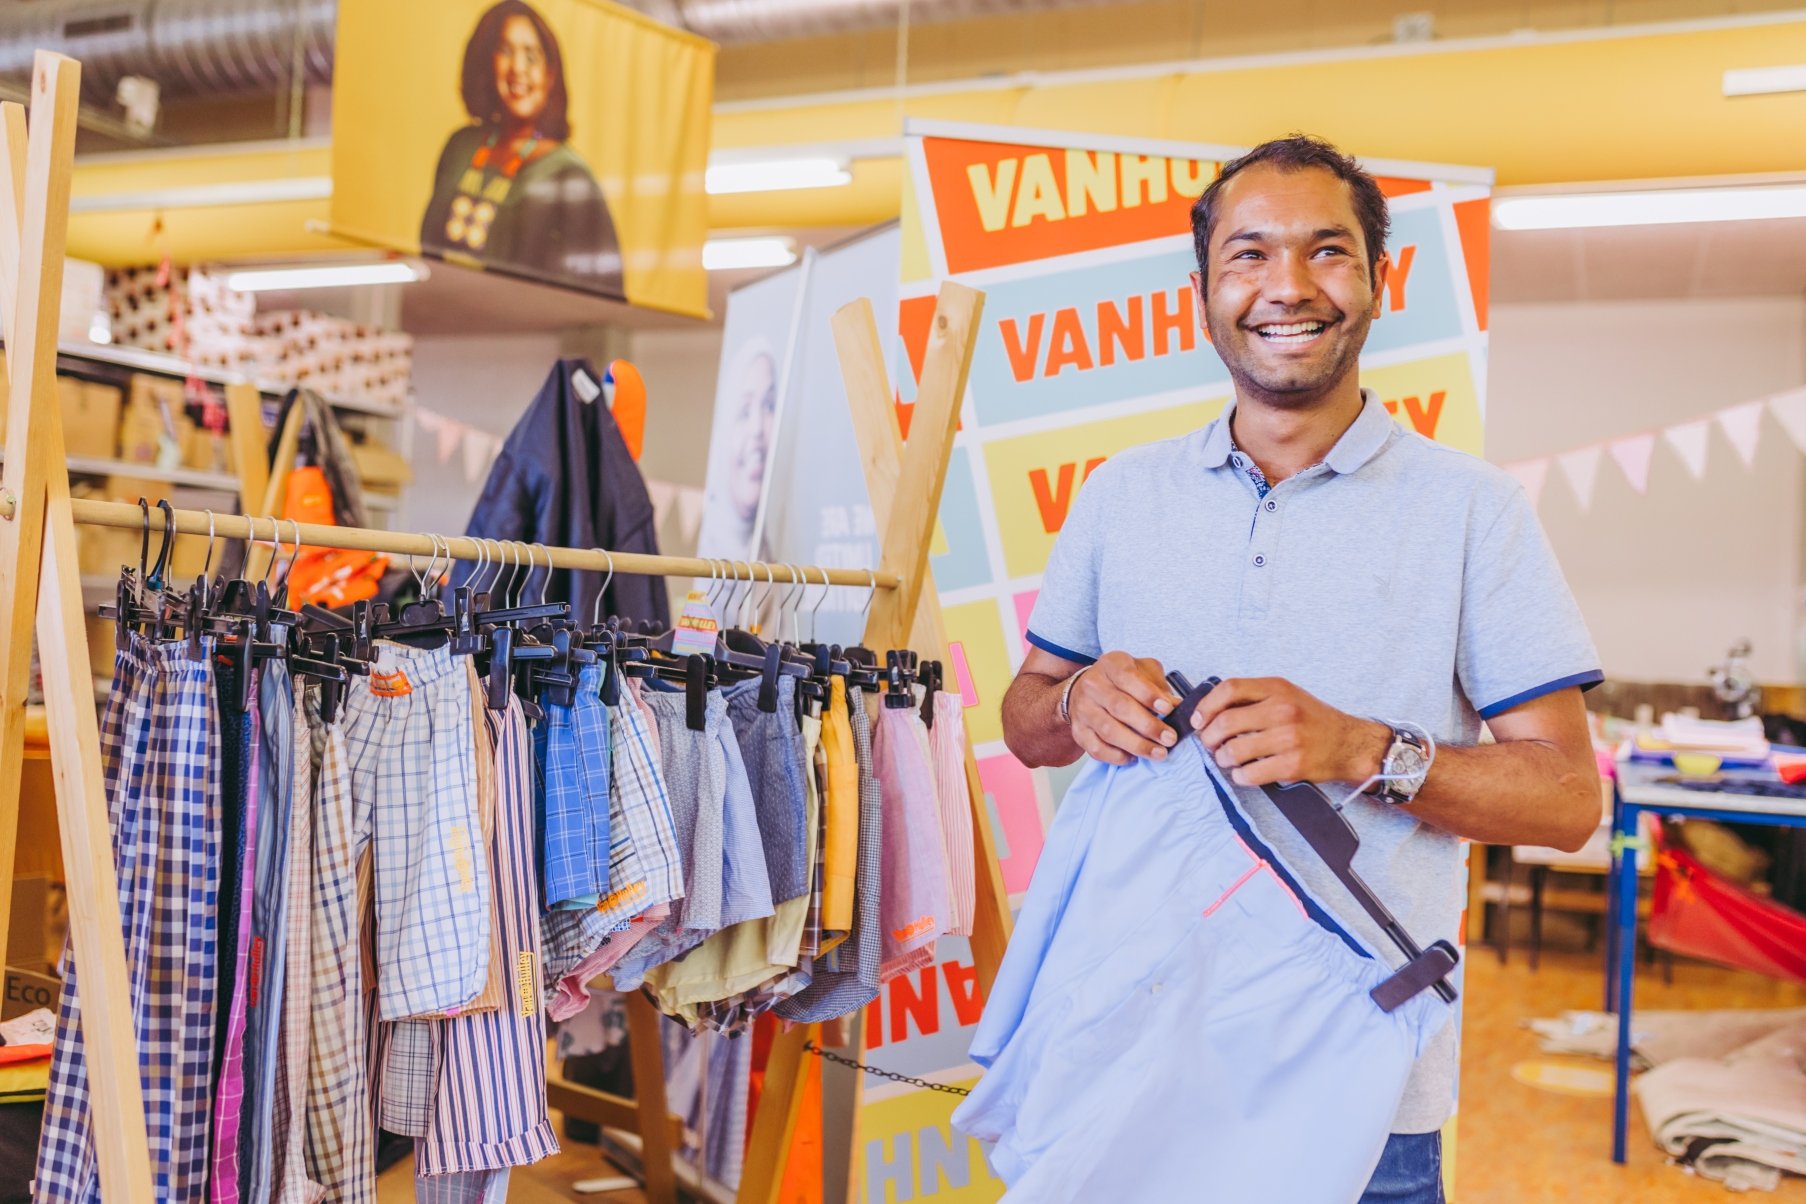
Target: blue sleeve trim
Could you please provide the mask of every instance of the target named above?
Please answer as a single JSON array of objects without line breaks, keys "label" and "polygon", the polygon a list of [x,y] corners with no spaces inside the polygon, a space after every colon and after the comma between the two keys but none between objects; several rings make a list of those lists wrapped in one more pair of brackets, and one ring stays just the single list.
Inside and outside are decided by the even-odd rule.
[{"label": "blue sleeve trim", "polygon": [[1031,630],[1025,632],[1028,641],[1036,647],[1051,654],[1073,662],[1087,665],[1095,662],[1097,657],[1074,651],[1041,637]]},{"label": "blue sleeve trim", "polygon": [[1557,679],[1522,692],[1480,709],[1479,714],[1483,720],[1488,720],[1525,703],[1557,690],[1578,686],[1584,691],[1597,685],[1605,679],[1602,670],[1592,670]]}]

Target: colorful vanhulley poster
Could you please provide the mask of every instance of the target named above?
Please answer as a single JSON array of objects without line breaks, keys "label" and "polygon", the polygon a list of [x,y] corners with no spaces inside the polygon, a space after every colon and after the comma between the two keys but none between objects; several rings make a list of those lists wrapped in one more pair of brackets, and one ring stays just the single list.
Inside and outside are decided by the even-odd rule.
[{"label": "colorful vanhulley poster", "polygon": [[[1231,393],[1227,372],[1198,329],[1188,274],[1194,267],[1189,205],[1238,149],[1004,129],[911,123],[903,212],[899,341],[893,372],[905,404],[911,402],[939,282],[952,278],[986,292],[983,322],[943,500],[933,566],[1009,892],[1017,901],[1028,885],[1047,824],[1074,771],[1029,771],[1001,743],[998,701],[1025,652],[1023,635],[1052,542],[1088,472],[1120,449],[1190,431],[1218,414]],[[1378,392],[1401,425],[1479,455],[1485,411],[1490,170],[1367,160],[1391,199],[1394,270],[1362,360],[1362,384]],[[859,1119],[855,1197],[867,1201],[992,1202],[1003,1193],[976,1146],[947,1123],[957,1098],[868,1078]],[[892,982],[866,1016],[867,1060],[888,1070],[964,1086],[978,1076],[964,1055],[980,1010],[966,942],[943,939],[937,965]]]},{"label": "colorful vanhulley poster", "polygon": [[409,0],[362,0],[339,5],[334,76],[331,225],[344,238],[679,313],[706,317],[707,287],[701,257],[707,222],[705,190],[715,49],[711,43],[604,0],[444,0],[427,6]]}]

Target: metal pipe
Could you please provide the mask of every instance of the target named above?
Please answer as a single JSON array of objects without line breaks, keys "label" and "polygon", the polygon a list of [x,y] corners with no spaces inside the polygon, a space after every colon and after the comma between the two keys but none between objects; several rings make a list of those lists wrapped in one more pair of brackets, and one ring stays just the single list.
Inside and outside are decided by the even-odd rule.
[{"label": "metal pipe", "polygon": [[[280,519],[178,509],[173,512],[176,533],[279,543],[285,549],[299,542],[302,546],[340,548],[415,557],[448,556],[461,561],[495,560],[493,541],[486,552],[479,540],[466,536],[437,536],[372,529],[301,523]],[[533,545],[536,560],[564,569],[625,574],[699,577],[710,576],[764,582],[776,577],[780,582],[793,579],[789,565],[738,562],[726,569],[722,562],[702,559]],[[73,498],[69,504],[76,523],[130,530],[144,529],[144,511],[136,504]],[[871,589],[894,589],[901,583],[897,574],[873,570],[796,566],[815,582]],[[11,499],[0,499],[0,517],[12,518]],[[163,530],[162,514],[152,511],[152,532]]]}]

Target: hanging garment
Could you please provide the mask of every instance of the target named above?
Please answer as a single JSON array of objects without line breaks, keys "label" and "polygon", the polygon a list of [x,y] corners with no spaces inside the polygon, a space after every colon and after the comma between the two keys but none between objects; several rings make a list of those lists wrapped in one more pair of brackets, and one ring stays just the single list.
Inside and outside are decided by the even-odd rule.
[{"label": "hanging garment", "polygon": [[637,990],[648,971],[700,946],[711,933],[744,921],[773,915],[774,909],[751,790],[737,742],[726,717],[726,703],[719,692],[710,692],[704,708],[704,731],[689,728],[687,694],[649,689],[642,696],[656,718],[663,773],[674,820],[685,881],[685,895],[669,918],[615,966],[614,978],[618,990]]},{"label": "hanging garment", "polygon": [[822,751],[823,722],[820,716],[805,713],[800,720],[804,751],[804,780],[806,789],[809,861],[811,868],[811,890],[805,915],[803,932],[799,944],[799,955],[811,961],[821,952],[824,885],[823,847],[825,842],[824,755]]},{"label": "hanging garment", "polygon": [[[1378,1161],[1415,1058],[1453,1012],[1432,993],[1422,992],[1388,1015],[1366,994],[1391,972],[1303,897],[1295,876],[1256,836],[1196,740],[1186,740],[1164,762],[1137,760],[1119,768],[1089,761],[1057,814],[970,1053],[988,1072],[954,1115],[954,1126],[982,1141],[1011,1201],[1064,1204],[1110,1199],[1147,1200],[1215,1200],[1358,1201]],[[1299,1156],[1300,1133],[1311,1135],[1308,1156]]]},{"label": "hanging garment", "polygon": [[[154,1189],[160,1200],[200,1201],[207,1183],[216,991],[218,873],[221,855],[219,741],[211,640],[201,660],[188,660],[184,644],[156,644],[133,635],[117,650],[113,686],[101,716],[100,735],[114,859],[119,872],[119,897],[130,999],[106,1004],[130,1007],[139,1058]],[[100,1204],[81,1021],[81,991],[73,957],[66,950],[53,1059],[36,1162],[34,1198],[47,1204]]]},{"label": "hanging garment", "polygon": [[872,767],[870,728],[861,691],[844,691],[842,679],[835,678],[829,710],[824,713],[824,739],[830,719],[845,707],[856,763],[858,812],[857,845],[858,869],[855,882],[855,906],[852,929],[844,944],[814,965],[811,984],[792,997],[776,1004],[773,1011],[778,1017],[795,1022],[819,1022],[847,1015],[870,1003],[878,994],[882,937],[880,907],[881,846],[883,823],[883,803]]},{"label": "hanging garment", "polygon": [[[657,555],[656,516],[642,476],[605,404],[600,403],[600,374],[583,359],[560,359],[505,442],[487,480],[467,528],[467,535],[552,545]],[[669,606],[663,577],[622,574],[611,577],[603,602],[608,614],[667,623]],[[542,589],[551,600],[569,602],[577,615],[590,615],[605,578],[597,571],[555,569]],[[523,596],[539,596],[546,569],[529,572]],[[454,583],[463,584],[474,570],[468,565],[454,572]]]},{"label": "hanging garment", "polygon": [[314,854],[310,1040],[306,1102],[308,1176],[325,1189],[328,1204],[373,1204],[376,1192],[374,1166],[376,1139],[365,1055],[367,1032],[365,1017],[361,918],[369,903],[367,888],[360,883],[359,862],[368,859],[369,811],[359,810],[351,789],[344,714],[331,726],[321,722],[316,705],[309,710],[317,770]]},{"label": "hanging garment", "polygon": [[[625,929],[608,935],[592,951],[554,981],[553,990],[546,1004],[548,1020],[562,1022],[582,1013],[588,1007],[592,997],[589,987],[591,981],[608,971],[670,915],[670,906],[661,904],[630,921]],[[548,953],[548,977],[552,962]]]},{"label": "hanging garment", "polygon": [[855,878],[859,867],[860,799],[860,774],[854,750],[854,733],[849,721],[848,696],[844,678],[834,677],[831,682],[829,703],[823,710],[823,745],[826,759],[825,800],[825,870],[822,926],[826,931],[845,932],[852,927],[855,908]]},{"label": "hanging garment", "polygon": [[506,712],[486,711],[496,758],[497,812],[490,862],[495,868],[495,918],[502,929],[505,955],[513,971],[510,1005],[492,1012],[472,1013],[427,1024],[438,1047],[438,1076],[426,1133],[415,1145],[416,1178],[497,1170],[538,1161],[558,1151],[547,1111],[545,1061],[546,1030],[543,1010],[533,813],[530,738],[519,702],[511,697]]},{"label": "hanging garment", "polygon": [[927,736],[916,707],[880,705],[872,736],[874,769],[885,804],[883,811],[881,911],[883,934],[880,979],[882,983],[932,963],[935,940],[952,926],[945,845]]},{"label": "hanging garment", "polygon": [[533,729],[537,784],[541,794],[541,871],[546,908],[594,909],[610,888],[609,742],[608,710],[599,697],[601,666],[586,666],[591,689],[585,690],[580,682],[571,705],[559,704],[547,690],[540,701],[546,716]]},{"label": "hanging garment", "polygon": [[236,819],[239,852],[231,867],[236,880],[230,893],[222,893],[221,911],[230,918],[234,938],[221,949],[234,960],[228,1003],[221,1010],[226,1022],[216,1090],[212,1164],[210,1187],[213,1204],[236,1204],[239,1199],[239,1152],[244,1099],[246,1092],[244,1053],[250,983],[250,958],[261,803],[263,799],[260,688],[261,669],[253,671],[245,709],[238,715],[235,697],[234,672],[222,660],[220,709],[231,739],[242,742],[238,762],[228,762],[231,789],[225,797],[225,812]]},{"label": "hanging garment", "polygon": [[[238,1195],[249,1204],[267,1204],[271,1198],[274,1093],[279,1064],[279,1028],[287,978],[286,959],[294,779],[293,687],[287,663],[275,658],[260,669],[257,741],[258,826],[245,1003],[244,1070],[245,1089],[240,1122]],[[277,626],[272,638],[285,641],[287,632]]]},{"label": "hanging garment", "polygon": [[481,993],[487,981],[491,918],[490,875],[477,812],[475,755],[467,668],[445,648],[421,649],[380,642],[371,674],[352,681],[344,703],[345,746],[350,758],[350,782],[359,815],[369,815],[376,931],[375,963],[379,1018],[385,1021],[436,1015],[466,1006]]},{"label": "hanging garment", "polygon": [[[476,795],[481,839],[485,848],[492,847],[498,803],[495,759],[487,718],[486,691],[472,664],[465,658],[465,674],[472,697],[472,741],[476,774]],[[499,927],[493,922],[490,926],[489,969],[484,988],[477,998],[464,1007],[452,1010],[448,1015],[493,1010],[505,1006],[507,1000],[509,971],[503,949]]]},{"label": "hanging garment", "polygon": [[289,726],[292,774],[288,852],[284,988],[280,995],[280,1015],[268,1145],[271,1152],[270,1195],[273,1204],[318,1204],[325,1190],[307,1176],[305,1111],[312,1002],[311,963],[314,802],[314,768],[304,689],[293,700]]},{"label": "hanging garment", "polygon": [[605,899],[599,909],[605,918],[619,924],[631,918],[633,911],[653,908],[682,899],[684,892],[683,868],[670,804],[660,768],[655,726],[641,706],[624,692],[619,704],[611,709],[609,756],[611,760],[610,791],[611,833],[622,834],[629,859],[623,858],[621,876],[628,883],[644,882],[643,891],[623,899]]},{"label": "hanging garment", "polygon": [[966,765],[967,743],[964,720],[964,702],[958,694],[938,690],[933,700],[934,723],[930,733],[935,785],[945,846],[952,911],[948,933],[967,937],[972,935],[976,903],[976,859],[970,795]]}]

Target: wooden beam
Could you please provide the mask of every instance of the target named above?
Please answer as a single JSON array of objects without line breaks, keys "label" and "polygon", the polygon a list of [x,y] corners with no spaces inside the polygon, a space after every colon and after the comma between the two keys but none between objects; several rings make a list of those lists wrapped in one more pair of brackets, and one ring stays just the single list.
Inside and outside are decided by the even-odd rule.
[{"label": "wooden beam", "polygon": [[262,415],[262,397],[256,387],[243,381],[225,386],[225,398],[228,415],[228,432],[240,485],[240,503],[246,510],[264,500],[269,481],[267,434]]},{"label": "wooden beam", "polygon": [[786,1031],[780,1031],[774,1040],[767,1059],[765,1077],[742,1172],[736,1204],[778,1204],[784,1168],[794,1138],[803,1100],[802,1082],[806,1043],[819,1040],[819,1025],[793,1025]]},{"label": "wooden beam", "polygon": [[[10,379],[6,458],[0,481],[14,500],[11,519],[0,521],[0,577],[13,587],[0,593],[0,662],[0,764],[17,765],[22,749],[27,662],[33,628],[39,639],[70,914],[70,949],[88,1006],[80,1018],[101,1197],[112,1202],[152,1199],[148,1141],[106,801],[55,377],[55,361],[80,71],[75,61],[42,50],[36,55],[23,189],[14,170],[12,188],[0,190],[0,205],[14,209],[18,251],[15,277],[0,282],[12,320],[8,343]],[[10,903],[11,855],[16,832],[19,774],[0,774],[0,828],[4,828],[6,899]],[[17,131],[10,117],[0,127],[10,143]],[[17,165],[16,145],[3,156],[10,170]]]},{"label": "wooden beam", "polygon": [[638,1131],[642,1140],[641,1162],[648,1204],[678,1204],[674,1159],[683,1123],[669,1115],[664,1076],[663,1045],[658,1014],[644,994],[637,991],[627,995],[630,1054],[633,1069]]}]

